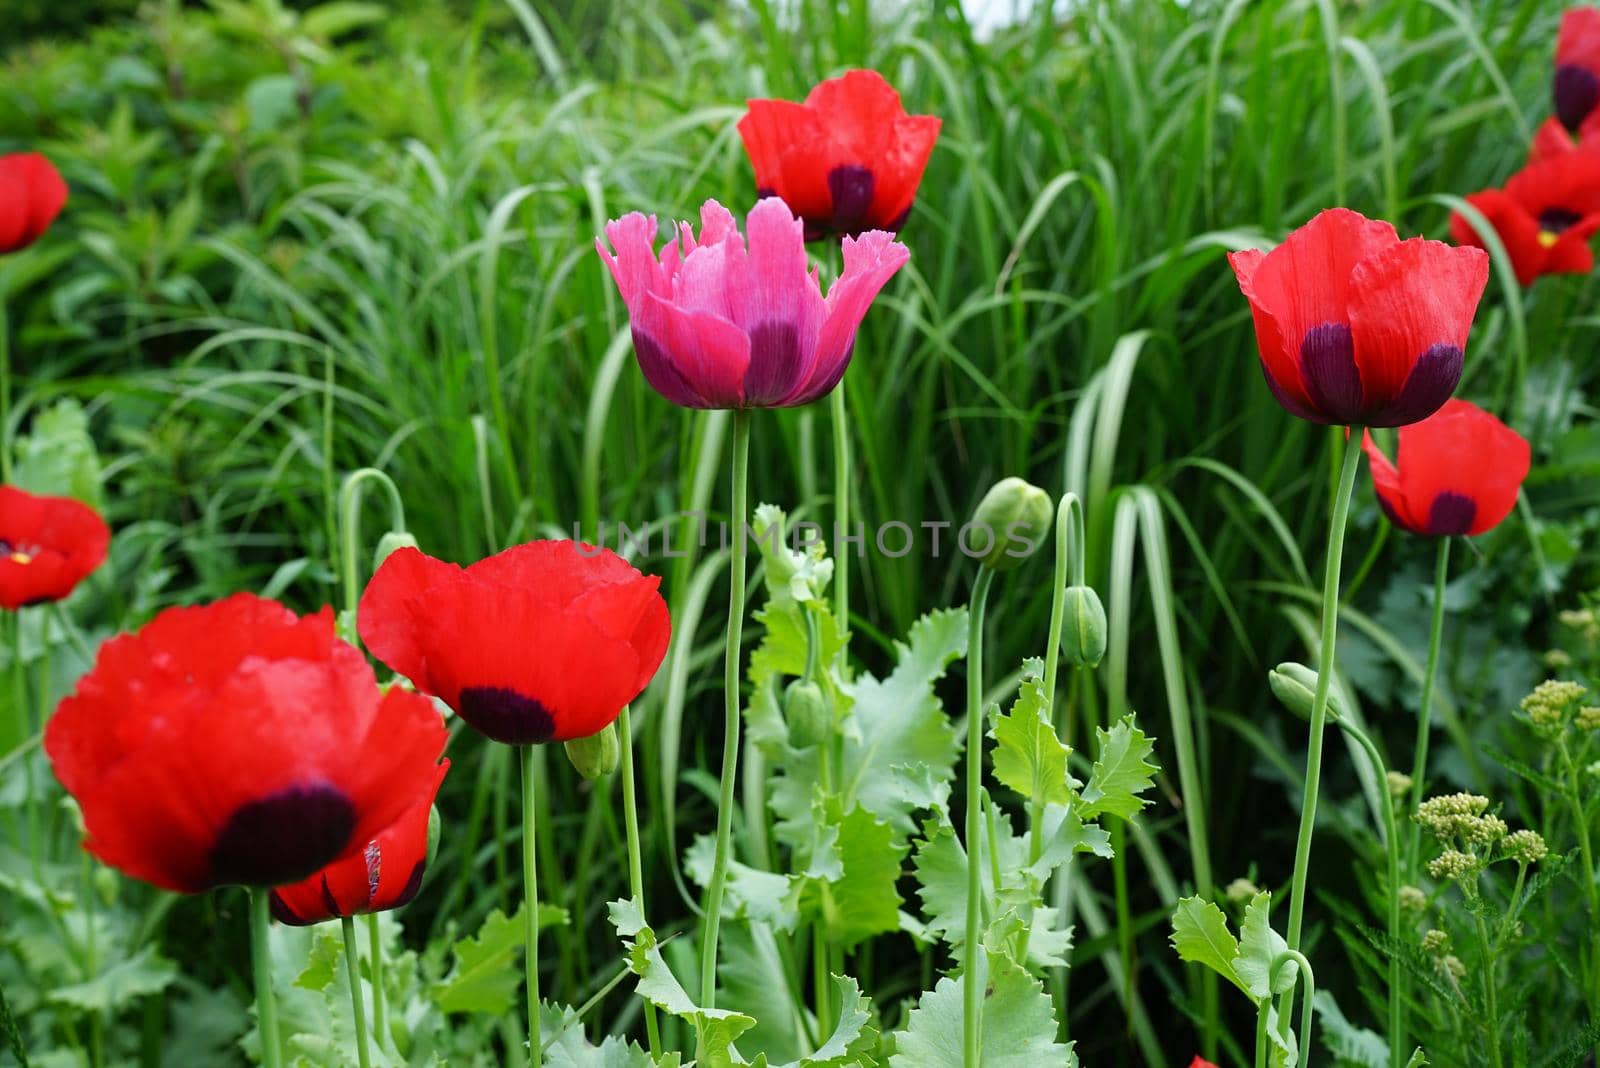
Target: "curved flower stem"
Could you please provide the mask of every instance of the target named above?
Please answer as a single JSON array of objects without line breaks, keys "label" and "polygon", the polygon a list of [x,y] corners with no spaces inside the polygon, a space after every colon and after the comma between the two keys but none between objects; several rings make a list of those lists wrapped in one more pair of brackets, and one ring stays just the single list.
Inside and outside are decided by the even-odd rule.
[{"label": "curved flower stem", "polygon": [[[835,503],[835,547],[839,538],[848,534],[850,506],[850,473],[852,465],[844,382],[842,378],[831,394],[830,407],[833,430]],[[834,578],[836,629],[842,640],[849,631],[849,577],[848,556],[846,552],[836,550],[834,554],[835,567]],[[840,659],[848,659],[847,650],[841,650]]]},{"label": "curved flower stem", "polygon": [[350,916],[343,916],[341,920],[347,978],[350,990],[358,1059],[360,1068],[370,1068],[370,1056],[368,1044],[364,999],[361,992],[358,961],[359,949],[354,919]]},{"label": "curved flower stem", "polygon": [[[1428,654],[1423,680],[1412,772],[1410,810],[1414,812],[1420,805],[1424,793],[1431,725],[1431,709],[1442,642],[1444,598],[1452,538],[1446,536],[1439,539],[1436,560]],[[1408,878],[1416,879],[1420,862],[1421,825],[1413,823],[1409,837],[1407,853]]]},{"label": "curved flower stem", "polygon": [[[1083,548],[1085,541],[1083,508],[1077,494],[1067,491],[1058,504],[1055,528],[1056,535],[1052,605],[1048,634],[1043,683],[1046,708],[1053,718],[1053,705],[1058,676],[1061,635],[1064,619],[1064,605],[1069,569],[1071,573],[1071,586],[1085,585],[1085,564]],[[1065,741],[1071,745],[1071,738],[1066,736]]]},{"label": "curved flower stem", "polygon": [[[1388,934],[1392,947],[1398,945],[1400,937],[1399,881],[1400,877],[1400,852],[1397,823],[1392,795],[1386,787],[1380,791],[1386,859],[1387,884],[1386,889]],[[1388,973],[1389,997],[1389,1043],[1392,1068],[1403,1068],[1406,1023],[1404,1013],[1403,978],[1398,954],[1391,948]],[[1338,726],[1362,747],[1381,781],[1386,780],[1386,769],[1378,750],[1368,734],[1350,722],[1341,719]]]},{"label": "curved flower stem", "polygon": [[345,613],[340,625],[348,627],[349,633],[342,636],[353,641],[355,637],[355,618],[360,594],[357,549],[360,542],[360,509],[367,482],[376,482],[383,487],[389,500],[391,515],[390,530],[401,531],[406,529],[403,499],[397,487],[387,474],[377,468],[365,467],[349,473],[341,484],[338,496],[338,522],[340,541],[339,561],[342,578]]},{"label": "curved flower stem", "polygon": [[373,994],[373,1029],[377,1046],[381,1051],[388,1035],[386,1016],[386,999],[384,987],[384,968],[383,949],[377,913],[370,913],[365,917],[368,934],[370,959],[369,964]]},{"label": "curved flower stem", "polygon": [[[1308,1063],[1313,1019],[1313,1003],[1315,990],[1314,977],[1309,960],[1297,950],[1289,949],[1278,955],[1269,970],[1269,991],[1276,983],[1278,972],[1283,965],[1293,962],[1299,969],[1298,978],[1303,981],[1303,992],[1299,1048],[1302,1052],[1302,1063]],[[1292,1006],[1295,987],[1291,986],[1280,1002],[1280,1035],[1287,1039],[1290,1026],[1289,1010]]]},{"label": "curved flower stem", "polygon": [[[617,721],[620,750],[620,768],[629,869],[630,894],[638,903],[642,915],[644,911],[644,897],[641,848],[639,835],[633,759],[633,747],[630,706],[624,704]],[[646,999],[644,1011],[650,1055],[653,1062],[661,1058],[659,1028],[654,1004]]]},{"label": "curved flower stem", "polygon": [[964,943],[966,956],[963,983],[963,1039],[965,1068],[979,1068],[981,984],[976,981],[982,952],[979,936],[981,885],[980,839],[982,822],[981,799],[983,715],[982,708],[983,676],[982,642],[985,608],[994,572],[984,566],[979,572],[970,597],[967,678],[966,814],[967,890]]},{"label": "curved flower stem", "polygon": [[[1298,951],[1300,946],[1311,842],[1314,832],[1329,693],[1335,667],[1341,560],[1350,501],[1361,452],[1358,439],[1364,428],[1352,426],[1348,429],[1340,480],[1334,497],[1330,523],[1323,594],[1318,676],[1311,716],[1303,801],[1291,887],[1287,943],[1290,950]],[[1279,1002],[1280,1017],[1286,1014],[1289,1002],[1287,996]]]},{"label": "curved flower stem", "polygon": [[521,746],[520,750],[522,787],[523,857],[525,938],[526,942],[525,959],[530,1067],[537,1068],[542,1064],[542,1043],[540,1011],[538,938],[539,934],[536,851],[535,778],[535,754],[532,746]]},{"label": "curved flower stem", "polygon": [[747,483],[750,430],[748,410],[735,410],[734,417],[731,518],[733,527],[729,609],[725,642],[724,676],[725,720],[714,863],[706,894],[704,928],[701,957],[701,1008],[714,1008],[719,923],[729,857],[736,771],[739,751],[741,639],[745,594],[746,561]]},{"label": "curved flower stem", "polygon": [[255,990],[262,1068],[282,1068],[281,1039],[279,1033],[269,945],[270,907],[270,889],[253,886],[249,891],[253,979]]}]

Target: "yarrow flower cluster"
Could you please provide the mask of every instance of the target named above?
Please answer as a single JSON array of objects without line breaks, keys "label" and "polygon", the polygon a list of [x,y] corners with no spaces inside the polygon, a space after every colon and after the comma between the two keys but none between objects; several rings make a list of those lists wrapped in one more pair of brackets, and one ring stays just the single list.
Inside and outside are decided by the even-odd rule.
[{"label": "yarrow flower cluster", "polygon": [[1414,818],[1440,842],[1444,850],[1428,864],[1427,871],[1433,879],[1455,881],[1469,898],[1476,898],[1476,877],[1495,860],[1510,859],[1525,867],[1543,859],[1548,851],[1543,838],[1531,829],[1511,832],[1501,817],[1489,811],[1491,801],[1483,795],[1460,792],[1431,798],[1420,804]]},{"label": "yarrow flower cluster", "polygon": [[[1555,738],[1563,735],[1572,716],[1571,707],[1586,695],[1587,689],[1581,684],[1565,680],[1550,679],[1541,683],[1519,703],[1536,733],[1544,737]],[[1581,729],[1591,730],[1600,724],[1600,710],[1585,708],[1577,715]]]}]

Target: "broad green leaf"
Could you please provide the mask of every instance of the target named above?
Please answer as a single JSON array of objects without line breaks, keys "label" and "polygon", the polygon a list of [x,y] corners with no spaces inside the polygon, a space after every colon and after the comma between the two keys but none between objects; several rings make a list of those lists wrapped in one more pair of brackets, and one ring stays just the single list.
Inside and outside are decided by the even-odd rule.
[{"label": "broad green leaf", "polygon": [[990,735],[996,744],[993,754],[994,773],[997,779],[1029,801],[1036,799],[1065,805],[1072,799],[1074,784],[1068,771],[1070,747],[1061,742],[1050,719],[1040,675],[1041,662],[1033,658],[1025,663],[1018,696],[1010,711],[993,717]]},{"label": "broad green leaf", "polygon": [[[925,836],[917,845],[913,863],[924,920],[923,932],[945,940],[957,960],[965,960],[965,923],[967,892],[967,853],[955,830],[941,815],[925,824]],[[1026,887],[1026,844],[1012,834],[1009,820],[1004,813],[997,813],[994,822],[998,865],[989,863],[990,838],[987,832],[980,837],[980,888],[985,898],[993,903],[1007,888],[1024,891],[1012,900],[1029,900],[1031,887]],[[1001,886],[995,886],[994,873],[997,866],[1001,875]]]},{"label": "broad green leaf", "polygon": [[312,928],[312,944],[305,968],[294,981],[294,986],[313,991],[321,991],[334,982],[339,970],[343,967],[343,939],[331,923]]},{"label": "broad green leaf", "polygon": [[1157,768],[1146,759],[1153,751],[1153,743],[1135,724],[1130,714],[1113,726],[1110,731],[1098,728],[1099,752],[1082,795],[1086,819],[1107,812],[1126,820],[1139,812],[1148,802],[1137,795],[1150,788]]},{"label": "broad green leaf", "polygon": [[630,970],[638,977],[637,992],[660,1009],[691,1023],[696,1033],[696,1063],[704,1068],[714,1068],[739,1063],[733,1041],[756,1024],[751,1016],[729,1010],[698,1007],[684,989],[662,957],[654,932],[645,922],[642,909],[636,898],[612,901],[609,906],[611,923],[623,938]]},{"label": "broad green leaf", "polygon": [[1234,964],[1234,970],[1250,995],[1258,1004],[1262,999],[1285,992],[1294,986],[1298,975],[1298,965],[1292,962],[1284,964],[1273,976],[1273,965],[1288,948],[1285,939],[1270,927],[1271,893],[1261,892],[1256,894],[1246,907],[1241,925],[1239,955]]},{"label": "broad green leaf", "polygon": [[[1056,1042],[1057,1027],[1051,1001],[1039,981],[1011,961],[981,953],[977,970],[984,989],[979,1063],[985,1068],[1039,1068],[1044,1065],[1070,1067],[1078,1065],[1071,1046]],[[963,1068],[963,985],[970,978],[965,974],[958,978],[941,978],[932,991],[925,992],[909,1015],[906,1029],[895,1033],[895,1052],[889,1061],[890,1068]]]},{"label": "broad green leaf", "polygon": [[806,1014],[807,990],[791,988],[789,974],[785,969],[777,935],[770,925],[736,920],[727,923],[726,913],[719,940],[718,1005],[751,1016],[757,1022],[741,1040],[748,1048],[764,1051],[774,1061],[787,1062],[799,1059],[808,1048]]},{"label": "broad green leaf", "polygon": [[[476,936],[458,941],[454,947],[454,966],[450,973],[432,992],[433,1001],[445,1012],[473,1012],[498,1014],[510,1011],[516,1002],[519,987],[524,977],[519,957],[525,942],[523,912],[520,908],[509,918],[499,908],[490,913]],[[540,929],[567,923],[566,910],[540,903],[538,916]]]},{"label": "broad green leaf", "polygon": [[82,1011],[114,1016],[133,1001],[161,992],[177,978],[177,968],[173,963],[159,956],[156,946],[148,944],[131,957],[105,968],[91,980],[57,988],[47,995],[48,1002]]},{"label": "broad green leaf", "polygon": [[1197,896],[1179,899],[1172,917],[1171,945],[1182,960],[1207,966],[1250,996],[1250,991],[1237,972],[1235,963],[1239,955],[1239,944],[1228,928],[1226,917],[1216,905]]},{"label": "broad green leaf", "polygon": [[1358,1027],[1348,1021],[1331,993],[1325,990],[1318,990],[1314,997],[1316,1029],[1321,1035],[1323,1046],[1334,1058],[1338,1065],[1353,1068],[1388,1068],[1389,1052],[1383,1037],[1368,1029]]},{"label": "broad green leaf", "polygon": [[837,846],[841,870],[839,877],[823,889],[824,919],[830,941],[852,946],[874,935],[899,930],[898,914],[901,898],[895,887],[901,875],[901,862],[908,849],[908,845],[896,843],[890,827],[858,804],[838,825]]},{"label": "broad green leaf", "polygon": [[13,471],[13,484],[34,494],[73,497],[97,509],[102,507],[102,471],[92,438],[89,433],[87,417],[77,400],[64,399],[33,417],[30,433],[16,442],[16,461]]},{"label": "broad green leaf", "polygon": [[661,1068],[678,1065],[679,1061],[676,1054],[659,1062],[653,1061],[644,1049],[615,1035],[607,1035],[597,1047],[588,1041],[581,1019],[571,1007],[541,1001],[540,1010],[542,1038],[543,1064],[551,1068]]},{"label": "broad green leaf", "polygon": [[[870,999],[863,995],[855,979],[831,974],[830,979],[835,989],[835,1000],[840,1007],[839,1018],[831,1035],[813,1052],[785,1064],[774,1063],[772,1068],[869,1068],[877,1062],[872,1056],[878,1046],[878,1030],[872,1019]],[[764,1054],[753,1063],[758,1066],[767,1063]]]},{"label": "broad green leaf", "polygon": [[[725,886],[724,918],[747,918],[756,922],[768,923],[787,932],[794,932],[800,916],[790,897],[791,877],[758,869],[732,859],[728,862]],[[685,870],[702,889],[709,884],[715,857],[715,837],[709,834],[701,834],[685,853]]]}]

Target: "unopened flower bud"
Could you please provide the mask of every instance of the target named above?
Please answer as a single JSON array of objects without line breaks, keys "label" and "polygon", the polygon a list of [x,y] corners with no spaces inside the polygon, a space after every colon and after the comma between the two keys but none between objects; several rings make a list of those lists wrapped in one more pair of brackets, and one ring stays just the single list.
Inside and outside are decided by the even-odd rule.
[{"label": "unopened flower bud", "polygon": [[1008,477],[995,484],[979,503],[969,524],[976,532],[965,536],[962,541],[976,550],[982,547],[986,538],[990,546],[979,558],[982,565],[996,571],[1010,570],[1032,555],[1043,542],[1052,522],[1053,510],[1050,496],[1043,490],[1017,477]]},{"label": "unopened flower bud", "polygon": [[1395,771],[1389,771],[1386,775],[1386,785],[1391,796],[1397,798],[1405,797],[1410,791],[1413,785],[1413,780],[1411,776]]},{"label": "unopened flower bud", "polygon": [[587,780],[592,780],[615,771],[620,761],[620,743],[614,722],[596,734],[566,741],[564,745],[567,756],[577,771]]},{"label": "unopened flower bud", "polygon": [[1100,663],[1107,649],[1107,619],[1104,607],[1096,591],[1089,586],[1071,586],[1065,590],[1063,608],[1062,631],[1062,651],[1069,663],[1076,667],[1093,668]]},{"label": "unopened flower bud", "polygon": [[[1285,708],[1300,717],[1309,720],[1312,714],[1318,673],[1305,665],[1295,662],[1283,662],[1269,673],[1269,686]],[[1342,708],[1330,686],[1327,707],[1328,716],[1337,723],[1342,717]]]},{"label": "unopened flower bud", "polygon": [[829,735],[833,726],[831,706],[816,681],[796,678],[786,689],[784,699],[784,712],[790,745],[797,749],[804,749],[821,744]]},{"label": "unopened flower bud", "polygon": [[430,866],[436,857],[438,844],[441,836],[441,818],[437,805],[431,805],[427,825],[425,859]]},{"label": "unopened flower bud", "polygon": [[1548,847],[1542,836],[1536,831],[1523,829],[1506,836],[1501,845],[1506,855],[1525,865],[1536,863],[1544,858],[1548,853]]},{"label": "unopened flower bud", "polygon": [[1419,913],[1425,911],[1427,907],[1427,896],[1420,888],[1408,885],[1400,887],[1398,894],[1398,903],[1402,910]]},{"label": "unopened flower bud", "polygon": [[1428,872],[1435,879],[1455,879],[1470,873],[1476,866],[1475,857],[1457,850],[1447,850],[1438,857],[1433,859],[1428,866]]},{"label": "unopened flower bud", "polygon": [[389,555],[401,548],[418,548],[418,541],[411,533],[403,531],[389,531],[381,537],[375,550],[373,564],[374,569],[382,565]]},{"label": "unopened flower bud", "polygon": [[1429,929],[1424,935],[1421,943],[1423,951],[1431,955],[1438,956],[1450,952],[1452,944],[1449,934],[1441,929]]},{"label": "unopened flower bud", "polygon": [[1225,895],[1230,902],[1237,906],[1244,906],[1254,899],[1256,895],[1260,893],[1258,886],[1248,879],[1240,877],[1232,880],[1225,890]]}]

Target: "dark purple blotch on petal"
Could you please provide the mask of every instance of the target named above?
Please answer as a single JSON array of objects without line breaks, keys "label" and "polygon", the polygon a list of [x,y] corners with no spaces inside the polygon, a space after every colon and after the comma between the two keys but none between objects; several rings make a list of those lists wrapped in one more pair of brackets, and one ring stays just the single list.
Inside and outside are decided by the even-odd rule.
[{"label": "dark purple blotch on petal", "polygon": [[1471,527],[1476,514],[1476,503],[1471,497],[1445,490],[1435,497],[1430,508],[1427,534],[1437,536],[1465,535]]},{"label": "dark purple blotch on petal", "polygon": [[804,368],[804,359],[800,347],[799,333],[794,323],[787,322],[766,322],[756,326],[748,332],[750,343],[750,360],[744,379],[745,404],[751,407],[768,406],[781,399],[794,388]]},{"label": "dark purple blotch on petal", "polygon": [[1300,345],[1300,359],[1302,378],[1310,401],[1329,422],[1348,424],[1358,421],[1362,405],[1362,386],[1355,360],[1352,334],[1348,325],[1341,323],[1323,323],[1307,331]]},{"label": "dark purple blotch on petal", "polygon": [[222,828],[209,854],[214,885],[279,886],[300,881],[334,859],[345,848],[356,825],[355,807],[344,793],[327,783],[291,787],[238,807]]},{"label": "dark purple blotch on petal", "polygon": [[1581,214],[1561,207],[1549,207],[1539,213],[1538,218],[1538,224],[1541,231],[1555,235],[1559,235],[1581,220]]},{"label": "dark purple blotch on petal", "polygon": [[665,349],[648,334],[634,327],[632,335],[637,361],[647,382],[668,401],[685,407],[700,408],[708,407],[705,401],[684,377]]},{"label": "dark purple blotch on petal", "polygon": [[1582,67],[1568,64],[1557,68],[1554,79],[1554,100],[1557,116],[1568,131],[1575,134],[1584,120],[1600,100],[1600,79],[1592,72]]},{"label": "dark purple blotch on petal", "polygon": [[875,186],[874,174],[867,168],[853,163],[832,168],[827,177],[833,210],[832,229],[842,233],[855,233],[862,229],[872,202]]},{"label": "dark purple blotch on petal", "polygon": [[1463,364],[1463,351],[1454,345],[1434,344],[1425,351],[1413,367],[1399,395],[1379,410],[1368,414],[1367,425],[1386,427],[1402,426],[1417,422],[1434,413],[1451,397],[1460,381]]},{"label": "dark purple blotch on petal", "polygon": [[421,887],[425,866],[425,861],[419,861],[414,867],[402,891],[389,908],[399,908],[407,904],[415,898]]},{"label": "dark purple blotch on petal", "polygon": [[536,700],[504,687],[485,686],[463,688],[460,692],[457,711],[472,726],[491,739],[513,745],[539,744],[549,740],[555,732],[554,717]]}]

